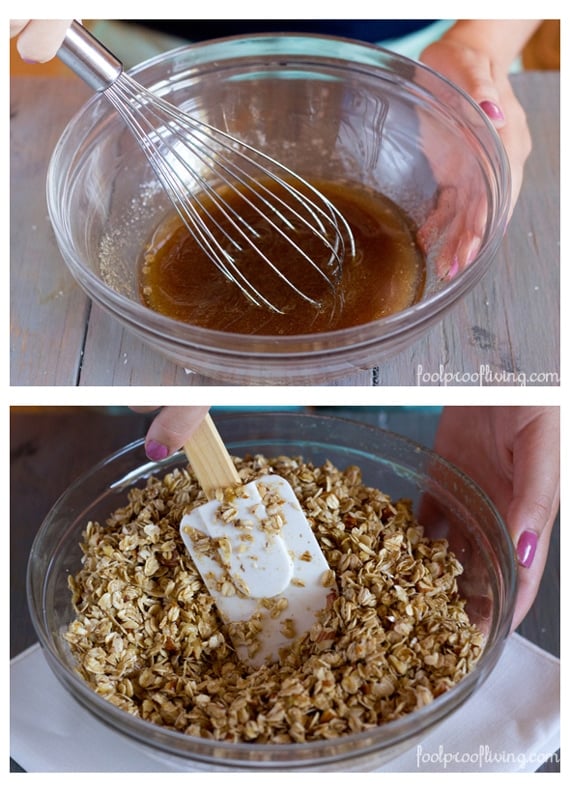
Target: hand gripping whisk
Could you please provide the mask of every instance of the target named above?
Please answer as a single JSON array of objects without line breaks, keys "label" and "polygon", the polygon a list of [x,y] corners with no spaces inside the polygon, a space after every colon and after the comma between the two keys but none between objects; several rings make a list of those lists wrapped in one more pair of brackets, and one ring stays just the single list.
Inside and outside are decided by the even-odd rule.
[{"label": "hand gripping whisk", "polygon": [[[329,200],[308,182],[274,159],[229,134],[185,113],[142,86],[125,73],[121,62],[78,22],[72,22],[57,56],[95,90],[102,91],[122,117],[138,141],[185,226],[207,256],[255,304],[280,313],[294,308],[294,295],[318,306],[318,290],[334,289],[339,280],[345,256],[354,255],[354,241],[348,223]],[[291,290],[281,305],[263,294],[263,287],[253,283],[260,266],[269,268],[278,281],[278,291]],[[279,261],[272,260],[270,247],[278,251]],[[246,220],[236,207],[240,205],[248,210]],[[242,267],[245,252],[249,263],[248,268]],[[263,239],[272,237],[273,243],[269,248]],[[312,284],[312,293],[308,293],[307,282]]]}]

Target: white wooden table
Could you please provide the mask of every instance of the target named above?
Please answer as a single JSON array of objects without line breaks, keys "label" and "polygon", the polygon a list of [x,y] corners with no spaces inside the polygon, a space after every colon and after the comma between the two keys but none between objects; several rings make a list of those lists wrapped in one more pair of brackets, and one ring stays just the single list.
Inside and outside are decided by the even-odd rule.
[{"label": "white wooden table", "polygon": [[[449,384],[524,385],[559,385],[559,204],[560,182],[559,159],[559,72],[527,72],[513,76],[514,87],[528,115],[534,146],[525,174],[525,181],[517,207],[492,270],[449,316],[412,347],[379,366],[333,383],[339,385],[396,385],[443,384],[445,376],[453,378]],[[51,78],[15,77],[11,89],[11,385],[222,385],[199,375],[189,374],[146,347],[88,299],[71,278],[57,248],[47,214],[45,195],[46,170],[52,149],[70,117],[89,96],[89,89],[72,76]]]}]

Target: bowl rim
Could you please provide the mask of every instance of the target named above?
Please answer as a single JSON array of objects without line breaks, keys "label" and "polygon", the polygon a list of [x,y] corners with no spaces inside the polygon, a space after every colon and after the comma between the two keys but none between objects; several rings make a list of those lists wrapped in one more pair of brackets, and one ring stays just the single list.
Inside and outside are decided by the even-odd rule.
[{"label": "bowl rim", "polygon": [[[501,230],[506,226],[511,190],[510,166],[503,144],[494,126],[476,102],[462,89],[450,80],[427,65],[373,44],[336,36],[284,32],[280,33],[232,36],[184,45],[152,57],[129,69],[128,73],[145,84],[144,75],[154,67],[184,55],[195,54],[196,58],[186,68],[197,68],[214,63],[221,67],[222,61],[205,60],[208,53],[224,51],[224,59],[274,58],[286,52],[291,59],[300,58],[313,62],[336,61],[348,68],[381,68],[389,62],[410,65],[425,72],[470,106],[492,139],[501,167],[496,170],[498,202],[496,210],[495,233],[488,239],[484,240],[475,260],[437,292],[394,314],[359,325],[330,331],[282,336],[268,334],[250,335],[206,328],[180,321],[159,313],[115,291],[78,260],[65,235],[65,224],[59,215],[61,205],[56,187],[58,167],[66,142],[81,119],[102,97],[100,93],[92,95],[73,116],[58,139],[48,165],[46,184],[48,212],[60,247],[68,252],[64,258],[73,274],[93,299],[134,331],[144,327],[145,337],[164,342],[172,342],[182,349],[226,353],[247,358],[254,352],[260,359],[312,357],[328,354],[335,356],[342,350],[352,350],[407,336],[420,324],[434,321],[466,292],[472,289],[490,267],[494,256],[502,240]],[[320,42],[336,46],[340,44],[348,51],[342,58],[339,53],[291,52],[286,47],[287,42],[294,44]],[[249,42],[281,44],[276,51],[252,54],[238,51]],[[105,118],[117,112],[110,105],[102,113]],[[235,56],[228,51],[236,49]]]},{"label": "bowl rim", "polygon": [[[494,624],[496,634],[493,646],[485,646],[475,668],[450,689],[429,703],[403,717],[363,731],[335,738],[281,745],[269,743],[233,743],[188,735],[133,716],[94,692],[80,675],[65,664],[53,644],[53,638],[44,625],[45,607],[39,614],[34,604],[34,590],[42,592],[39,598],[43,604],[48,577],[38,582],[34,578],[34,559],[40,556],[38,549],[52,520],[71,494],[87,480],[113,463],[137,452],[144,453],[144,438],[133,441],[105,457],[75,479],[58,498],[42,522],[31,547],[26,572],[26,590],[28,606],[34,628],[47,661],[62,685],[83,705],[108,726],[146,745],[158,747],[172,755],[194,761],[231,767],[246,766],[250,769],[265,769],[326,764],[345,758],[350,759],[394,746],[401,741],[402,724],[408,727],[405,733],[406,741],[436,724],[455,711],[486,679],[498,661],[510,632],[517,584],[517,565],[514,548],[504,520],[491,500],[476,482],[443,457],[425,446],[401,434],[350,418],[292,412],[240,412],[216,415],[216,422],[222,433],[224,425],[232,423],[237,426],[247,417],[270,421],[275,419],[308,424],[352,426],[394,443],[434,461],[465,483],[481,500],[496,523],[508,549],[509,559],[504,596],[506,605],[500,624]],[[182,450],[159,462],[144,461],[126,475],[106,486],[108,490],[126,491],[143,477],[160,474],[185,462],[186,458]],[[360,745],[346,758],[342,749],[350,751],[351,743]],[[313,439],[315,443],[332,447],[332,441]],[[302,755],[319,750],[324,752],[316,758]],[[254,762],[246,756],[253,752],[261,757]],[[375,745],[374,738],[382,732],[381,746]],[[267,437],[269,441],[278,442],[284,438]],[[168,745],[169,740],[178,743],[174,748]],[[384,455],[380,447],[375,455]],[[216,752],[229,754],[222,758]],[[270,760],[262,756],[271,753]]]}]

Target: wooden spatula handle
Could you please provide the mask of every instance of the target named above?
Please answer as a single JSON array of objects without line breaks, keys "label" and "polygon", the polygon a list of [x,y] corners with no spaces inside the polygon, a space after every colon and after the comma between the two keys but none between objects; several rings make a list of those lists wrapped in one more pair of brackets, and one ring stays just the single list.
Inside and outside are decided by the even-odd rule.
[{"label": "wooden spatula handle", "polygon": [[226,488],[239,483],[241,479],[210,415],[207,414],[197,429],[183,447],[192,468],[203,490],[208,497],[218,488]]}]

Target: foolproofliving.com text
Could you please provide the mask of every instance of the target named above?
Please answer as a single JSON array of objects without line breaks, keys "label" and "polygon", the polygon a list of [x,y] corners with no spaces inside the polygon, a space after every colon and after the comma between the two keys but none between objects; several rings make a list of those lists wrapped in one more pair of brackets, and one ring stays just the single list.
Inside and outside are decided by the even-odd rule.
[{"label": "foolproofliving.com text", "polygon": [[[419,743],[416,748],[416,763],[418,769],[427,769],[428,765],[436,766],[440,769],[475,771],[494,765],[498,766],[501,771],[506,767],[515,770],[524,770],[528,768],[535,768],[543,764],[551,758],[550,754],[542,752],[516,752],[493,749],[488,745],[479,745],[476,750],[466,751],[447,751],[442,744],[435,750],[426,750]],[[559,762],[559,755],[555,753],[553,759]]]},{"label": "foolproofliving.com text", "polygon": [[549,385],[554,386],[559,385],[560,377],[557,372],[517,372],[495,371],[487,364],[481,365],[476,371],[468,372],[449,371],[441,364],[436,371],[425,370],[422,364],[418,364],[416,371],[416,384],[420,386],[425,385],[449,386],[456,385],[473,385],[477,386],[494,385],[516,385],[520,386],[535,385]]}]

